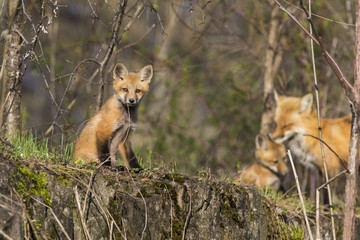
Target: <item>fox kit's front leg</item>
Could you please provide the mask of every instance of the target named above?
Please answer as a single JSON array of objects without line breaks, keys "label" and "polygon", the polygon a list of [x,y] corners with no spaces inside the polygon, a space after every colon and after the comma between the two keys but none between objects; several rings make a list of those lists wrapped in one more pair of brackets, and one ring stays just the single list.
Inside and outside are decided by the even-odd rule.
[{"label": "fox kit's front leg", "polygon": [[123,143],[120,143],[119,148],[120,153],[125,162],[126,166],[130,168],[141,168],[140,164],[139,164],[137,159],[132,149],[130,139],[125,139],[127,140]]}]

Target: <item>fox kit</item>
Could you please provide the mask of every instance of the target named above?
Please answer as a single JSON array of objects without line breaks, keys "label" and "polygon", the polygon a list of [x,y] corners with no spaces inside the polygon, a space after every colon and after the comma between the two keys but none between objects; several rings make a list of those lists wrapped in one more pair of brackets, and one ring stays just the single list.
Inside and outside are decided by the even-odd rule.
[{"label": "fox kit", "polygon": [[[293,155],[297,157],[302,164],[313,167],[317,165],[324,174],[324,169],[319,140],[304,134],[319,137],[317,114],[316,110],[312,110],[313,98],[310,93],[300,98],[295,97],[279,96],[275,91],[275,99],[276,103],[275,118],[276,128],[272,135],[275,142],[285,144],[291,151]],[[346,162],[348,161],[351,121],[351,116],[346,116],[341,118],[326,119],[326,118],[321,119],[322,135],[323,141],[329,145],[340,157],[340,158]],[[330,177],[335,176],[340,169],[340,161],[333,152],[332,152],[324,145],[325,156],[327,168]]]},{"label": "fox kit", "polygon": [[235,178],[235,182],[241,183],[249,185],[255,185],[261,188],[265,189],[265,185],[267,185],[271,188],[275,190],[279,190],[281,185],[281,180],[288,172],[287,160],[284,146],[282,144],[278,144],[272,141],[266,136],[260,134],[256,136],[256,157],[257,161],[253,164],[241,171],[239,175]]},{"label": "fox kit", "polygon": [[[143,97],[149,88],[149,84],[153,75],[153,69],[151,65],[146,66],[137,73],[129,72],[123,64],[117,63],[113,71],[113,80],[114,94],[90,120],[82,131],[75,146],[74,161],[81,159],[86,163],[94,162],[99,163],[106,160],[111,156],[111,165],[115,167],[116,163],[115,152],[118,144],[119,150],[126,165],[131,168],[141,168],[132,149],[129,135],[137,120],[137,109]],[[114,140],[116,145],[114,150]]]}]

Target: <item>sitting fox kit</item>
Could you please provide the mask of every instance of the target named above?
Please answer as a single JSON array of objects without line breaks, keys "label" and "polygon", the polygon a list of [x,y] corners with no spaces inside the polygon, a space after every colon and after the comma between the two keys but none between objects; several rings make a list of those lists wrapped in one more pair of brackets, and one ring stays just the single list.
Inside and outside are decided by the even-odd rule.
[{"label": "sitting fox kit", "polygon": [[137,109],[143,97],[149,88],[149,84],[153,75],[153,69],[151,65],[146,66],[137,73],[129,72],[123,64],[117,63],[113,71],[113,80],[114,94],[90,120],[82,131],[75,146],[74,161],[81,159],[86,163],[94,162],[99,163],[111,158],[111,166],[116,166],[116,160],[115,153],[118,146],[121,155],[128,168],[141,168],[131,146],[130,135],[135,126],[137,119]]},{"label": "sitting fox kit", "polygon": [[[313,100],[313,96],[308,94],[300,98],[295,97],[279,96],[275,91],[275,99],[276,103],[275,118],[276,128],[272,135],[275,142],[285,144],[298,159],[302,164],[314,167],[319,167],[324,174],[324,168],[321,154],[320,141],[308,135],[319,137],[318,127],[317,112],[312,110]],[[321,119],[322,134],[323,140],[326,143],[346,162],[348,161],[349,143],[350,139],[351,117],[347,116],[333,119],[325,118]],[[341,165],[340,161],[333,152],[332,152],[324,145],[326,165],[330,177],[334,176],[339,172]]]},{"label": "sitting fox kit", "polygon": [[281,180],[288,172],[287,160],[284,146],[282,144],[278,144],[272,141],[266,136],[259,134],[261,135],[256,136],[256,157],[257,161],[240,172],[240,174],[235,178],[235,182],[250,185],[254,185],[260,188],[265,189],[265,185],[268,185],[268,187],[275,190],[279,190],[281,185]]}]

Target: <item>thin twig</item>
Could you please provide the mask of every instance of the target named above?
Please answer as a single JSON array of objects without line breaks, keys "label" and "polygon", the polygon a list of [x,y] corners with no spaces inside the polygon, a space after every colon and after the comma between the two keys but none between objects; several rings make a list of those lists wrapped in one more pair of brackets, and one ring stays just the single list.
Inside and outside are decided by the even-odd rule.
[{"label": "thin twig", "polygon": [[[324,170],[325,177],[325,181],[328,182],[329,178],[327,168],[327,164],[325,158],[325,153],[322,138],[321,118],[320,113],[319,92],[317,77],[314,48],[313,40],[311,39],[310,38],[311,52],[313,71],[314,81],[316,101],[317,110],[318,128],[319,133],[320,145],[322,159]],[[334,240],[336,240],[335,223],[333,215],[333,210],[334,209],[330,208],[331,218],[331,222],[333,237]],[[309,10],[307,15],[308,17],[308,21],[311,23],[312,19],[311,18],[312,15],[311,0],[309,0],[308,7],[309,5]],[[327,189],[329,201],[329,203],[332,207],[332,195],[330,185]],[[310,33],[312,36],[314,30],[315,33],[316,31],[313,25],[311,24],[310,25]],[[303,4],[302,0],[300,0],[300,4],[302,9],[306,10]]]},{"label": "thin twig", "polygon": [[148,32],[146,32],[136,41],[123,47],[118,50],[118,52],[123,51],[121,50],[126,49],[128,48],[136,45],[144,38],[149,34],[151,30],[155,28],[155,24],[154,24],[146,31]]},{"label": "thin twig", "polygon": [[82,213],[84,216],[85,212],[87,203],[87,199],[88,199],[90,192],[90,188],[91,190],[92,186],[95,176],[95,174],[94,174],[96,170],[93,170],[91,173],[90,179],[89,183],[87,187],[87,191],[85,195],[85,200],[84,198],[83,205]]},{"label": "thin twig", "polygon": [[131,175],[129,168],[125,166],[128,174],[129,174],[131,180],[134,185],[135,187],[136,185],[137,190],[143,201],[145,210],[145,214],[144,227],[142,231],[141,239],[143,239],[147,226],[148,222],[148,213],[146,201],[143,195],[140,190],[137,186],[132,176]]},{"label": "thin twig", "polygon": [[111,221],[109,235],[109,239],[112,240],[113,239],[112,234],[113,236],[113,231],[114,221]]},{"label": "thin twig", "polygon": [[340,161],[340,162],[344,168],[345,168],[348,173],[349,173],[349,171],[343,159],[341,159],[339,155],[324,141],[319,138],[309,134],[304,134],[304,136],[309,136],[313,138],[318,140],[327,146],[329,150],[333,152]]},{"label": "thin twig", "polygon": [[[51,129],[55,126],[57,119],[60,115],[61,111],[61,106],[64,101],[70,87],[74,76],[82,64],[90,62],[93,62],[99,65],[101,64],[95,59],[86,59],[84,60],[83,60],[76,66],[74,70],[70,75],[70,77],[65,89],[64,93],[59,103],[59,105],[57,105],[57,109],[58,109],[54,117],[54,119],[51,125],[46,132],[47,133],[49,133]],[[47,84],[46,80],[45,83]],[[51,92],[50,93],[51,95]]]},{"label": "thin twig", "polygon": [[64,227],[61,223],[59,219],[57,217],[52,208],[46,204],[31,196],[30,196],[32,199],[49,209],[55,220],[57,222],[65,236],[68,240],[71,240],[70,236],[69,236]]},{"label": "thin twig", "polygon": [[147,7],[148,7],[152,10],[151,11],[155,12],[156,15],[158,19],[160,26],[162,30],[162,34],[167,35],[164,28],[162,19],[161,18],[158,12],[151,2],[150,0],[146,0],[147,4],[148,2]]},{"label": "thin twig", "polygon": [[[327,185],[328,185],[342,175],[349,172],[347,171],[349,170],[343,170],[343,171],[339,173],[328,181],[316,189],[316,227],[316,240],[321,240],[320,229],[320,190],[323,188],[327,187]],[[334,208],[333,207],[331,204],[330,209]],[[332,216],[333,218],[333,215]]]},{"label": "thin twig", "polygon": [[[350,84],[345,76],[336,62],[333,58],[325,48],[321,41],[308,32],[306,28],[297,20],[295,16],[293,16],[290,12],[286,10],[286,8],[281,5],[277,0],[274,0],[281,10],[285,12],[300,28],[303,31],[312,39],[313,39],[316,44],[320,46],[322,51],[324,54],[325,58],[330,66],[337,77],[340,83],[343,87],[349,100],[352,100],[351,92],[353,91],[353,86]],[[316,31],[315,34],[317,34]]]},{"label": "thin twig", "polygon": [[4,237],[4,239],[9,240],[13,240],[13,238],[12,238],[0,229],[0,236]]},{"label": "thin twig", "polygon": [[168,193],[170,205],[170,239],[173,239],[173,234],[172,230],[173,220],[172,216],[173,214],[173,210],[172,199],[169,193],[169,191],[166,185],[165,186],[166,192]]},{"label": "thin twig", "polygon": [[[347,27],[355,27],[355,24],[349,22],[349,23],[342,21],[331,19],[327,17],[322,16],[318,14],[312,13],[312,16],[316,17],[323,20],[333,23],[339,24],[347,29],[349,28]],[[283,1],[290,5],[297,9],[297,10],[301,10],[301,8],[291,2],[287,0],[285,0]],[[345,0],[347,1],[349,0]]]},{"label": "thin twig", "polygon": [[191,215],[192,209],[192,193],[191,188],[188,184],[184,184],[188,190],[189,192],[189,205],[188,212],[185,223],[184,222],[184,227],[183,231],[182,240],[185,240],[186,232],[187,227],[188,227]]},{"label": "thin twig", "polygon": [[75,201],[76,201],[79,212],[80,217],[80,221],[81,221],[85,236],[86,239],[88,240],[92,240],[91,236],[86,225],[86,224],[83,213],[82,212],[81,207],[79,194],[77,189],[77,185],[75,185],[73,189],[73,190],[75,194]]},{"label": "thin twig", "polygon": [[296,183],[297,187],[298,194],[301,202],[304,216],[307,229],[310,240],[313,240],[313,238],[309,222],[307,215],[305,206],[302,194],[301,189],[298,178],[295,167],[293,161],[292,156],[290,150],[288,150],[287,153],[288,156],[291,164],[292,168]]},{"label": "thin twig", "polygon": [[191,19],[191,22],[193,30],[193,34],[195,33],[195,29],[194,16],[193,17],[194,10],[192,2],[192,0],[189,0],[189,4],[190,8],[189,10]]}]

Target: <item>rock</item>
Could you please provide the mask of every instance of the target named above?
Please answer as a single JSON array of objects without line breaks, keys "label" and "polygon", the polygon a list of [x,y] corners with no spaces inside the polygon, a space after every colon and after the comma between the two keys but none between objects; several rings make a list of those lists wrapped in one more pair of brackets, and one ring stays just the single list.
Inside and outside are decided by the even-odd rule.
[{"label": "rock", "polygon": [[[168,173],[168,174],[151,171],[143,171],[135,173],[108,167],[102,167],[98,169],[79,169],[70,166],[54,165],[47,165],[33,161],[26,162],[12,161],[0,157],[0,164],[3,166],[0,171],[0,240],[5,234],[14,239],[24,239],[25,235],[32,238],[47,239],[111,239],[142,239],[278,239],[283,229],[289,235],[293,236],[291,230],[302,237],[304,227],[301,218],[281,217],[281,213],[273,215],[275,211],[255,188],[210,180],[205,177],[191,177]],[[329,230],[323,228],[323,237]],[[299,232],[294,226],[299,226]]]}]

